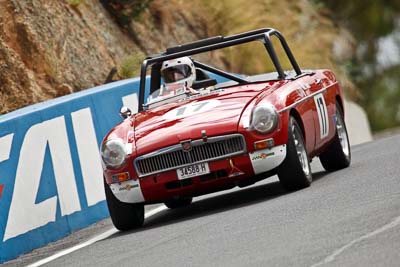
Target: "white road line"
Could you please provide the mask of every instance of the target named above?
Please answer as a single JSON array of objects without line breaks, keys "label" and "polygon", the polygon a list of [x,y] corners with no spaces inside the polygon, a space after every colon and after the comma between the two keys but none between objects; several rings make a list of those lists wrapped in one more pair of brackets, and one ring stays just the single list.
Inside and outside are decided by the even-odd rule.
[{"label": "white road line", "polygon": [[[80,249],[88,246],[93,244],[98,241],[103,240],[118,232],[117,228],[113,228],[85,242],[65,250],[63,250],[47,258],[41,260],[32,264],[28,265],[28,267],[37,267],[50,262],[56,259],[71,253]],[[149,211],[145,213],[145,218],[148,218],[168,208],[164,205],[163,205]]]},{"label": "white road line", "polygon": [[336,257],[343,253],[343,252],[356,244],[361,242],[367,239],[375,236],[383,232],[391,229],[399,225],[400,225],[400,216],[396,218],[391,222],[372,232],[366,234],[356,239],[336,250],[330,255],[323,260],[311,266],[311,267],[315,267],[323,265],[331,262],[335,260]]}]

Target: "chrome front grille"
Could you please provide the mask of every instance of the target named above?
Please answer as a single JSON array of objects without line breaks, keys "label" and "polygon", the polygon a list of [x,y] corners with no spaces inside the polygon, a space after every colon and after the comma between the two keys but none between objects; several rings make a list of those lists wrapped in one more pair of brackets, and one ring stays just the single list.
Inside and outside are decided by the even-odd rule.
[{"label": "chrome front grille", "polygon": [[206,143],[201,139],[192,141],[191,144],[192,147],[190,151],[183,151],[182,145],[180,144],[164,148],[139,157],[135,159],[134,164],[138,176],[141,177],[179,168],[196,163],[207,162],[230,157],[236,155],[242,154],[246,152],[246,147],[244,137],[240,134],[234,134],[230,135],[222,136],[208,138]]}]

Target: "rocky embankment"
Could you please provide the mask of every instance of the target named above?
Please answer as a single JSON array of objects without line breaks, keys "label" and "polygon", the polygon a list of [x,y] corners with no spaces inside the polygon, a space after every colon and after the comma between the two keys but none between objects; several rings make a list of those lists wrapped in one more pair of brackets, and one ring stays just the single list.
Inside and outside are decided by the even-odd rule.
[{"label": "rocky embankment", "polygon": [[[303,68],[332,68],[341,73],[336,63],[345,60],[352,48],[352,37],[329,19],[329,11],[319,9],[306,0],[297,1],[259,0],[249,3],[243,0],[222,0],[218,2],[207,0],[184,1],[174,0],[151,0],[130,22],[123,26],[109,9],[105,3],[116,9],[124,7],[115,4],[122,1],[90,0],[75,1],[67,0],[58,1],[36,0],[23,1],[13,0],[0,0],[0,114],[5,113],[38,102],[102,84],[105,80],[111,68],[120,65],[128,56],[152,54],[163,50],[167,47],[219,34],[226,35],[263,27],[273,27],[283,31]],[[257,58],[253,51],[244,49],[242,55],[232,55],[226,52],[212,55],[212,62],[230,67],[232,71],[263,70],[263,66],[250,61]],[[348,89],[352,84],[347,82],[346,75],[342,73],[341,77]]]}]

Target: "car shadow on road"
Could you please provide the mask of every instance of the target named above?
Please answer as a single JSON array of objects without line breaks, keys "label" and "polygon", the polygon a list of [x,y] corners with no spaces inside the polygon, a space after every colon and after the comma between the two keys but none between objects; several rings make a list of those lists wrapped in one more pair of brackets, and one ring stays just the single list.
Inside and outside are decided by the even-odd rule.
[{"label": "car shadow on road", "polygon": [[313,175],[313,183],[319,180],[329,174],[329,172],[323,171],[319,171],[317,172],[313,172],[312,177]]},{"label": "car shadow on road", "polygon": [[[288,194],[306,193],[302,191],[311,190],[308,188],[293,192],[287,192],[278,181],[255,186],[254,186],[231,192],[220,195],[214,196],[204,199],[197,200],[187,207],[175,209],[166,209],[146,219],[143,227],[139,229],[125,232],[119,232],[110,237],[111,238],[149,230],[167,225],[194,219],[214,214],[248,206],[278,198]],[[323,177],[328,173],[324,172],[313,173],[313,180],[316,181]]]},{"label": "car shadow on road", "polygon": [[268,184],[246,188],[236,191],[195,201],[188,207],[176,209],[169,209],[152,216],[145,222],[145,226],[150,228],[153,227],[163,226],[169,224],[179,221],[189,220],[225,211],[244,207],[273,199],[288,193],[281,187],[280,182],[274,182]]}]

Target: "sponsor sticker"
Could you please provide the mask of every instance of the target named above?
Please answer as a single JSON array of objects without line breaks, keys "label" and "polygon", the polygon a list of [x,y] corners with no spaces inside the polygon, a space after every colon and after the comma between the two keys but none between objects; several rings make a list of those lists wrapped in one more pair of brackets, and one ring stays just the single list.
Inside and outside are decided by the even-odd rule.
[{"label": "sponsor sticker", "polygon": [[263,160],[270,156],[272,156],[276,153],[273,152],[265,153],[264,152],[258,155],[257,155],[254,156],[250,159],[254,161],[259,160]]},{"label": "sponsor sticker", "polygon": [[255,174],[257,174],[265,172],[273,169],[277,167],[281,164],[284,159],[286,155],[286,149],[285,145],[280,145],[270,148],[256,151],[252,153],[249,153],[249,157]]},{"label": "sponsor sticker", "polygon": [[128,184],[124,186],[119,188],[119,191],[129,191],[134,188],[138,187],[138,184],[130,185],[132,184]]}]

